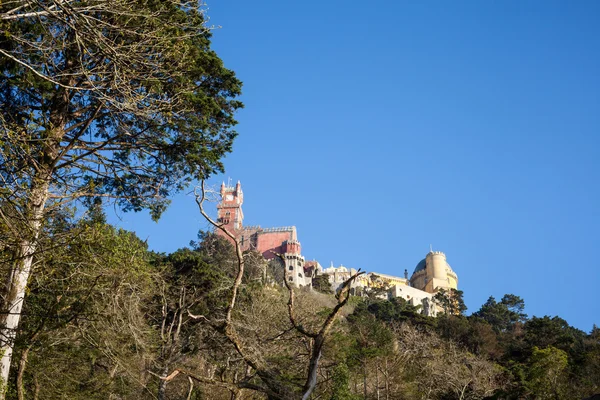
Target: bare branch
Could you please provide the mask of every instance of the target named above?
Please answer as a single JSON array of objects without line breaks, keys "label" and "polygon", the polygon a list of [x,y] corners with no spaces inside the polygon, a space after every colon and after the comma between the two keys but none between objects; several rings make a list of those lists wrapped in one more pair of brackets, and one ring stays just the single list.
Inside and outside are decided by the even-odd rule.
[{"label": "bare branch", "polygon": [[350,295],[350,288],[352,283],[356,278],[364,273],[359,270],[343,283],[337,295],[336,295],[338,302],[329,314],[314,340],[310,361],[309,360],[308,375],[303,388],[303,393],[302,400],[307,400],[315,389],[317,382],[317,377],[318,367],[326,337],[334,322],[339,312],[348,302]]},{"label": "bare branch", "polygon": [[38,71],[33,67],[29,64],[19,59],[11,54],[7,52],[0,48],[0,54],[5,56],[20,64],[41,78],[46,80],[56,85],[67,89],[78,90],[82,90],[81,88],[73,87],[75,86],[66,85]]},{"label": "bare branch", "polygon": [[[294,305],[294,291],[284,274],[284,283],[288,291],[288,300],[287,307],[289,320],[295,330],[313,342],[307,372],[307,377],[302,389],[302,400],[308,399],[316,386],[319,363],[326,338],[333,324],[341,309],[347,304],[350,294],[350,288],[352,283],[356,278],[365,273],[360,270],[343,283],[337,296],[337,303],[325,319],[318,332],[311,332],[304,328],[296,319]],[[238,273],[232,287],[227,312],[227,316],[223,325],[225,335],[235,347],[237,351],[252,368],[256,370],[258,376],[264,381],[267,386],[271,384],[279,384],[276,376],[266,368],[264,364],[248,354],[233,326],[231,318],[244,269],[244,258],[239,241],[236,236],[222,225],[213,220],[205,211],[204,206],[207,196],[204,180],[199,187],[195,189],[196,201],[202,215],[212,226],[221,231],[234,242],[238,264]],[[272,253],[282,260],[285,266],[285,260],[282,254]],[[285,398],[278,394],[274,398]],[[197,317],[206,319],[201,315]]]},{"label": "bare branch", "polygon": [[[318,333],[309,332],[300,324],[297,321],[294,310],[294,293],[293,289],[289,283],[287,277],[287,272],[284,268],[284,277],[283,281],[288,291],[288,301],[287,306],[289,319],[293,327],[301,334],[314,339],[318,336]],[[272,253],[280,259],[285,267],[285,259],[283,255],[272,251]]]},{"label": "bare branch", "polygon": [[242,282],[244,271],[244,257],[239,242],[234,235],[230,232],[222,225],[214,221],[206,212],[204,208],[204,203],[206,199],[205,181],[202,179],[200,187],[195,189],[195,198],[201,214],[211,225],[220,230],[233,240],[235,248],[237,260],[237,273],[233,284],[231,288],[225,319],[222,324],[216,326],[216,328],[223,332],[227,338],[244,360],[254,369],[258,371],[262,371],[266,374],[267,369],[265,364],[254,355],[247,351],[241,339],[237,333],[232,323],[232,315],[236,302],[239,288]]},{"label": "bare branch", "polygon": [[201,180],[200,193],[195,190],[196,202],[199,208],[201,214],[211,225],[220,230],[233,240],[238,264],[237,274],[231,289],[231,293],[228,306],[226,310],[226,316],[224,326],[226,331],[231,325],[231,316],[236,303],[238,291],[241,284],[244,272],[244,256],[241,247],[237,238],[222,225],[216,222],[208,215],[204,209],[204,203],[206,199],[205,181]]}]

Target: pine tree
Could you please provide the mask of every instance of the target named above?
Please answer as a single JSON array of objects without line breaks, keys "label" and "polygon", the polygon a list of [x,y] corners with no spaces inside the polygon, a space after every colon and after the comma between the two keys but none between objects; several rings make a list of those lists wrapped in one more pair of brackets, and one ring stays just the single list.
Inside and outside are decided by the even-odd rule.
[{"label": "pine tree", "polygon": [[0,200],[4,209],[3,221],[14,235],[13,246],[15,257],[2,293],[3,302],[0,322],[1,350],[0,378],[7,382],[15,336],[38,242],[48,212],[68,202],[98,198],[111,199],[124,211],[149,209],[155,219],[163,212],[172,193],[184,188],[193,180],[205,178],[223,167],[220,159],[230,150],[235,135],[233,114],[242,104],[233,98],[240,94],[241,84],[210,48],[210,30],[205,24],[204,11],[195,3],[182,0],[108,0],[68,2],[18,0],[0,3],[0,103],[3,113],[0,123]]}]

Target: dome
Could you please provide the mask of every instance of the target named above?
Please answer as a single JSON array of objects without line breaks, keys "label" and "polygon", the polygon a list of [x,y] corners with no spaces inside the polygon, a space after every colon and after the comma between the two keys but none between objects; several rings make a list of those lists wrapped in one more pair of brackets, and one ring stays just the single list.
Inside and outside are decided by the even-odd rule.
[{"label": "dome", "polygon": [[424,258],[418,263],[414,270],[413,274],[426,269],[426,259]]}]

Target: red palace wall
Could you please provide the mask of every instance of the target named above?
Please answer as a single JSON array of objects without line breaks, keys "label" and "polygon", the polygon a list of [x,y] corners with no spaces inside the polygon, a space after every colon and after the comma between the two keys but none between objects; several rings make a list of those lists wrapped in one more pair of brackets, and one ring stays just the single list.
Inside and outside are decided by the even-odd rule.
[{"label": "red palace wall", "polygon": [[283,232],[275,232],[259,233],[257,240],[257,246],[256,250],[262,254],[264,258],[268,260],[274,258],[275,256],[271,251],[271,250],[277,253],[282,253],[282,242],[292,239],[292,231],[285,231]]}]

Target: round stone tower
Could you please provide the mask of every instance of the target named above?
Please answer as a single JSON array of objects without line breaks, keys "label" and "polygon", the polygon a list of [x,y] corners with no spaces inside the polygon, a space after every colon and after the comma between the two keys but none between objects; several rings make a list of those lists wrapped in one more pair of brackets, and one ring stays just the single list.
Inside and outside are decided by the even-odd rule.
[{"label": "round stone tower", "polygon": [[440,289],[457,289],[458,283],[458,277],[447,262],[445,253],[437,251],[430,251],[423,260],[418,263],[410,279],[411,286],[430,293],[433,293]]},{"label": "round stone tower", "polygon": [[297,240],[292,239],[284,242],[282,246],[283,248],[283,253],[286,275],[285,279],[292,285],[297,287],[310,286],[312,282],[312,278],[304,275],[304,265],[305,261],[304,257],[300,254],[301,250],[301,243]]},{"label": "round stone tower", "polygon": [[447,278],[446,273],[446,269],[447,263],[445,253],[437,251],[433,252],[434,251],[427,253],[426,260],[426,264],[427,274],[428,278],[445,279]]}]

